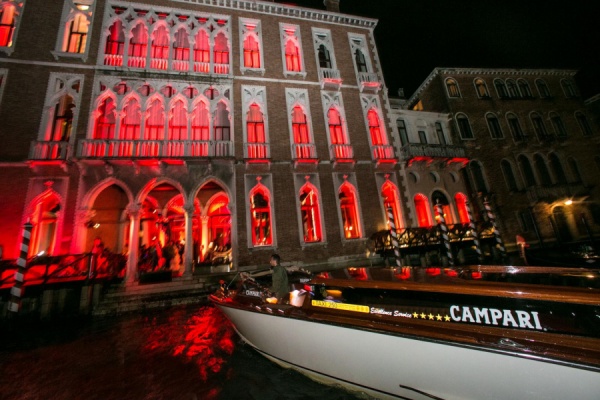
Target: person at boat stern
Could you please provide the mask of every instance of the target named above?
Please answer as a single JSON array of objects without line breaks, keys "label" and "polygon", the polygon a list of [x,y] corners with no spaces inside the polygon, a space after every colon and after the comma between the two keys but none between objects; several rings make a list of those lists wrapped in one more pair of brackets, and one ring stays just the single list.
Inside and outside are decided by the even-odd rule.
[{"label": "person at boat stern", "polygon": [[289,283],[286,269],[281,265],[281,257],[277,254],[273,254],[270,259],[270,263],[272,272],[272,286],[269,290],[274,293],[277,298],[279,304],[289,301]]}]

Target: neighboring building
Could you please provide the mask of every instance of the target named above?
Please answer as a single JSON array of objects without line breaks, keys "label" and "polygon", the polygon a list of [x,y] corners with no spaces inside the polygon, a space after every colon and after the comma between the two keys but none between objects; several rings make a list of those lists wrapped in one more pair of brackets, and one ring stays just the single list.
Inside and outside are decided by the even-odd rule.
[{"label": "neighboring building", "polygon": [[453,120],[454,142],[464,145],[469,162],[467,170],[471,188],[470,197],[477,200],[479,211],[485,198],[494,206],[505,241],[514,245],[516,235],[522,235],[530,242],[569,242],[589,239],[600,232],[600,138],[598,125],[580,96],[574,80],[575,71],[550,69],[467,69],[436,68],[406,103],[407,109],[449,113]]},{"label": "neighboring building", "polygon": [[191,275],[194,263],[209,262],[215,254],[231,258],[233,267],[253,268],[267,264],[270,254],[277,251],[286,262],[301,264],[364,262],[366,243],[370,235],[386,227],[386,206],[393,206],[400,220],[404,219],[397,159],[389,137],[392,128],[373,31],[377,20],[337,13],[337,1],[327,1],[328,12],[263,1],[247,0],[145,0],[133,2],[113,0],[66,0],[61,2],[0,1],[0,136],[3,142],[0,152],[0,206],[4,212],[0,240],[4,258],[17,258],[22,226],[27,220],[34,224],[29,256],[44,251],[54,255],[90,252],[94,238],[100,237],[111,252],[128,254],[127,283],[137,280],[137,266],[147,248],[172,241],[183,245],[183,276]]}]

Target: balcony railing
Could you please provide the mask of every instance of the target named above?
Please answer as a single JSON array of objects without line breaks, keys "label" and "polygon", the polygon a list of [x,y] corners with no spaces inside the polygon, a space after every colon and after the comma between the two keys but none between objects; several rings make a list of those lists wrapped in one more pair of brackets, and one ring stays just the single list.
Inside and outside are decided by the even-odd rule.
[{"label": "balcony railing", "polygon": [[339,69],[323,68],[319,68],[319,76],[322,90],[326,88],[333,89],[338,89],[341,87],[342,81]]},{"label": "balcony railing", "polygon": [[346,144],[334,144],[330,146],[330,156],[331,160],[337,161],[350,160],[354,159],[353,149],[352,145]]},{"label": "balcony railing", "polygon": [[376,145],[372,147],[372,152],[373,160],[382,161],[394,161],[394,153],[393,146],[389,145]]},{"label": "balcony railing", "polygon": [[252,160],[266,160],[270,158],[270,148],[269,144],[263,143],[244,143],[244,158]]},{"label": "balcony railing", "polygon": [[360,86],[360,90],[364,92],[364,91],[368,91],[377,92],[380,90],[382,85],[377,74],[370,72],[361,72],[358,74],[358,78]]},{"label": "balcony railing", "polygon": [[311,161],[317,159],[316,152],[316,146],[313,144],[293,144],[292,146],[293,156],[296,161]]},{"label": "balcony railing", "polygon": [[214,157],[233,157],[233,142],[229,141],[204,141],[182,140],[178,141],[174,140],[84,140],[79,143],[78,154],[78,158],[110,158],[114,159],[183,158]]},{"label": "balcony railing", "polygon": [[32,141],[29,154],[29,160],[66,160],[68,153],[68,142],[62,141]]},{"label": "balcony railing", "polygon": [[465,150],[463,146],[431,144],[419,144],[411,143],[403,146],[400,151],[402,160],[408,160],[419,157],[436,158],[465,158]]}]

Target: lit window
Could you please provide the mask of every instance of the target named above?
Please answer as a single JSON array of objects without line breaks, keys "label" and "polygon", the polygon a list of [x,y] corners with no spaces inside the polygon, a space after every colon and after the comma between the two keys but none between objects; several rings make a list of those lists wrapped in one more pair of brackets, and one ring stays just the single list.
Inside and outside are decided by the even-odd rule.
[{"label": "lit window", "polygon": [[151,52],[151,68],[156,69],[165,70],[168,68],[169,50],[170,39],[168,29],[162,24],[155,26],[155,27],[152,33]]},{"label": "lit window", "polygon": [[390,180],[386,180],[386,182],[382,186],[381,195],[383,200],[383,204],[384,210],[386,214],[386,219],[388,220],[388,224],[390,223],[388,213],[391,209],[392,215],[396,229],[400,229],[403,225],[402,215],[400,211],[400,200],[399,192],[397,186],[393,184]]},{"label": "lit window", "polygon": [[492,113],[488,113],[487,115],[486,113],[486,118],[488,126],[491,136],[492,139],[502,139],[504,138],[503,133],[500,126],[498,118],[493,114]]},{"label": "lit window", "polygon": [[450,97],[454,97],[452,98],[460,97],[460,94],[458,84],[455,79],[451,78],[447,78],[446,81],[446,86],[449,98]]},{"label": "lit window", "polygon": [[144,140],[164,140],[165,116],[165,112],[163,102],[159,97],[156,97],[150,101],[150,105],[146,112],[146,119],[144,133]]},{"label": "lit window", "polygon": [[575,114],[575,116],[581,129],[583,136],[591,136],[593,133],[590,125],[586,116],[582,112],[578,111]]},{"label": "lit window", "polygon": [[263,70],[262,37],[260,21],[240,18],[240,39],[242,43],[241,47],[243,50],[241,54],[241,58],[242,72],[248,69],[254,69]]},{"label": "lit window", "polygon": [[42,251],[50,255],[55,254],[58,245],[57,240],[58,223],[61,207],[60,198],[54,190],[49,189],[33,200],[27,211],[27,216],[32,225],[32,227],[28,252],[28,257],[34,256]]},{"label": "lit window", "polygon": [[296,158],[311,158],[309,148],[301,145],[311,143],[311,141],[306,116],[304,112],[300,106],[295,106],[292,111],[292,129],[294,141],[295,144],[301,146],[296,146]]},{"label": "lit window", "polygon": [[270,200],[270,194],[267,188],[259,182],[252,190],[249,195],[250,203],[252,242],[253,246],[267,246],[271,245],[273,241],[272,234],[271,207]]},{"label": "lit window", "polygon": [[189,36],[185,28],[181,27],[176,31],[174,36],[175,40],[173,44],[173,69],[177,71],[189,71],[190,49]]},{"label": "lit window", "polygon": [[313,243],[322,241],[320,207],[319,208],[318,192],[315,186],[307,182],[300,191],[299,197],[303,235],[303,239],[305,243]]},{"label": "lit window", "polygon": [[[441,223],[441,217],[443,216],[446,225],[450,225],[454,224],[454,222],[451,205],[446,197],[441,191],[437,190],[432,193],[432,201],[434,204],[435,217],[436,223]],[[439,204],[442,208],[442,216],[439,213],[438,207],[435,206]]]},{"label": "lit window", "polygon": [[469,215],[467,203],[468,203],[467,196],[462,193],[457,193],[455,196],[455,202],[461,224],[469,224],[470,220]]},{"label": "lit window", "polygon": [[12,49],[18,28],[21,14],[25,1],[19,1],[21,2],[6,1],[0,4],[0,49],[10,54]]},{"label": "lit window", "polygon": [[361,238],[361,230],[358,215],[358,206],[354,187],[346,181],[339,189],[339,201],[342,220],[342,224],[344,236],[347,239]]},{"label": "lit window", "polygon": [[536,79],[535,83],[541,98],[547,98],[551,97],[551,94],[548,87],[546,83],[543,79]]},{"label": "lit window", "polygon": [[214,124],[214,140],[219,141],[229,141],[231,136],[230,135],[230,127],[229,112],[224,102],[219,102],[215,113]]},{"label": "lit window", "polygon": [[266,140],[264,118],[259,106],[256,104],[252,104],[249,108],[246,118],[247,135],[248,149],[248,158],[267,158],[266,145],[265,147]]},{"label": "lit window", "polygon": [[119,136],[120,140],[140,140],[141,122],[141,111],[138,99],[134,96],[130,96],[124,103],[122,112],[123,116],[121,120]]},{"label": "lit window", "polygon": [[123,66],[123,59],[125,39],[122,22],[120,20],[116,20],[109,28],[109,33],[106,39],[105,52],[104,64],[112,66]]},{"label": "lit window", "polygon": [[144,24],[139,23],[132,29],[129,43],[128,58],[128,66],[136,68],[146,68],[146,63],[147,51],[148,35],[147,30]]},{"label": "lit window", "polygon": [[168,140],[187,140],[187,112],[185,104],[181,99],[176,99],[171,108],[169,115],[169,123]]},{"label": "lit window", "polygon": [[93,139],[110,140],[114,139],[115,135],[116,107],[114,99],[111,97],[106,97],[100,101],[97,110],[97,117],[94,126]]},{"label": "lit window", "polygon": [[209,112],[206,104],[202,101],[198,101],[195,105],[192,112],[191,121],[191,140],[198,141],[209,141],[210,130],[209,126],[210,122]]},{"label": "lit window", "polygon": [[213,52],[214,74],[229,74],[229,42],[227,36],[223,33],[218,33],[215,38],[215,43]]},{"label": "lit window", "polygon": [[65,31],[62,51],[72,53],[84,53],[86,49],[88,26],[89,22],[86,15],[80,14],[76,14],[72,20],[68,21]]},{"label": "lit window", "polygon": [[300,38],[300,30],[298,25],[282,24],[280,22],[280,28],[281,40],[283,51],[284,74],[293,73],[298,73],[304,71],[302,55],[302,50]]},{"label": "lit window", "polygon": [[260,60],[260,50],[258,42],[253,36],[248,36],[244,41],[244,66],[248,68],[260,68],[261,65]]},{"label": "lit window", "polygon": [[388,143],[387,138],[382,131],[380,124],[380,119],[378,114],[376,110],[370,109],[367,114],[368,123],[369,129],[372,145],[376,146],[377,145],[387,145]]},{"label": "lit window", "polygon": [[461,139],[465,140],[469,140],[474,139],[474,136],[468,119],[466,115],[462,114],[458,114],[456,117],[457,124],[460,132]]},{"label": "lit window", "polygon": [[476,78],[474,82],[476,90],[477,93],[480,98],[489,98],[489,94],[487,86],[484,80],[480,78]]},{"label": "lit window", "polygon": [[201,29],[196,35],[194,46],[194,72],[208,73],[210,70],[210,50],[209,39],[208,35],[205,30]]},{"label": "lit window", "polygon": [[415,211],[417,220],[418,227],[429,227],[433,226],[431,215],[430,207],[428,198],[422,194],[417,194],[414,198]]}]

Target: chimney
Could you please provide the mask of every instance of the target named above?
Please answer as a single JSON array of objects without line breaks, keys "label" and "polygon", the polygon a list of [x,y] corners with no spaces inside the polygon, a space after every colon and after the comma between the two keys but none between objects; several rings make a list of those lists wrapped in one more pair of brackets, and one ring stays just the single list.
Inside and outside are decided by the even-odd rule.
[{"label": "chimney", "polygon": [[326,6],[326,10],[328,11],[340,13],[339,4],[340,0],[324,0],[324,5]]}]

